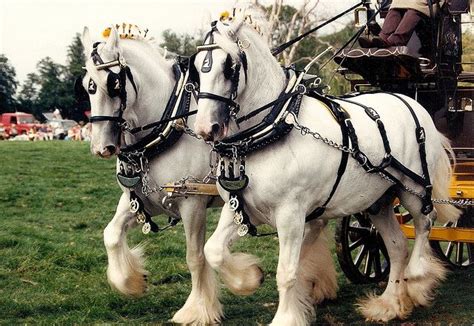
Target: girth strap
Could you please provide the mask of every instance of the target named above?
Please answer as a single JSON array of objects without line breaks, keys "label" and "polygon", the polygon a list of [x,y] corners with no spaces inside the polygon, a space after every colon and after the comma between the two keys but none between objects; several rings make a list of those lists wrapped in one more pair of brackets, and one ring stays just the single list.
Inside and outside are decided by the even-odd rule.
[{"label": "girth strap", "polygon": [[[348,121],[349,117],[348,113],[337,103],[328,99],[313,91],[313,92],[308,93],[308,96],[312,97],[324,103],[331,111],[331,112],[340,126],[342,135],[342,143],[344,147],[348,147],[349,143],[349,134],[347,126],[343,121]],[[322,206],[317,208],[311,213],[306,217],[306,222],[312,221],[320,216],[324,213],[327,206],[336,191],[339,184],[346,169],[349,156],[348,152],[343,151],[335,182],[331,191],[328,197]]]}]

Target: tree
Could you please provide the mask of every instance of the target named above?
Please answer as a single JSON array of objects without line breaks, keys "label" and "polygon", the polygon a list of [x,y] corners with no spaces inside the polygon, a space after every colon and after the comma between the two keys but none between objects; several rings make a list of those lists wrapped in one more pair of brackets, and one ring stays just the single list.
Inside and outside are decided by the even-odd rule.
[{"label": "tree", "polygon": [[20,110],[25,112],[34,113],[38,110],[37,104],[37,100],[39,91],[39,80],[38,76],[34,73],[28,73],[26,81],[22,85],[21,89],[18,95],[19,107]]},{"label": "tree", "polygon": [[75,81],[77,77],[83,75],[84,72],[83,69],[86,60],[84,52],[84,47],[82,43],[80,34],[76,33],[71,44],[68,47],[67,53],[67,57],[65,71],[65,81],[72,89]]},{"label": "tree", "polygon": [[70,99],[70,95],[71,91],[67,89],[67,87],[63,81],[62,74],[65,69],[65,67],[52,61],[50,57],[42,58],[37,65],[38,73],[38,82],[40,87],[37,100],[37,104],[41,111],[51,111],[57,108],[63,110],[69,106],[71,102]]},{"label": "tree", "polygon": [[9,63],[8,58],[4,55],[0,53],[0,113],[7,112],[14,112],[16,103],[14,97],[18,84],[16,77],[16,73],[14,67]]},{"label": "tree", "polygon": [[[320,0],[304,0],[299,8],[297,8],[287,5],[283,5],[283,0],[274,0],[272,5],[266,7],[259,3],[259,0],[253,0],[252,2],[266,12],[269,23],[268,27],[271,32],[269,36],[269,42],[274,47],[289,41],[293,38],[305,32],[319,23],[319,18],[316,14]],[[302,42],[297,42],[281,53],[278,57],[284,65],[288,65],[294,62],[298,57],[298,50]]]},{"label": "tree", "polygon": [[[463,53],[462,58],[462,62],[470,63],[474,62],[474,35],[469,31],[467,31],[462,34]],[[463,66],[463,70],[471,72],[474,71],[472,64],[464,64]]]},{"label": "tree", "polygon": [[[259,0],[253,0],[251,1],[262,9],[266,11],[271,33],[269,41],[273,48],[289,41],[295,37],[302,34],[321,23],[325,18],[316,14],[320,0],[304,0],[299,8],[297,8],[287,5],[283,5],[283,0],[274,0],[272,5],[265,7],[259,3]],[[300,41],[294,44],[280,54],[277,58],[286,66],[294,63],[299,70],[304,67],[310,60],[330,46],[337,50],[352,36],[355,31],[353,24],[349,24],[348,26],[340,31],[328,35],[322,36],[315,32],[309,35]],[[327,62],[324,67],[320,66],[329,59],[329,55],[322,58],[320,62],[314,66],[310,72],[318,75],[323,79],[323,83],[327,83],[334,94],[338,94],[346,92],[350,90],[350,85],[343,77],[335,72],[337,65],[332,61]]]},{"label": "tree", "polygon": [[169,29],[162,32],[163,42],[159,45],[162,47],[173,53],[176,53],[185,56],[189,56],[196,52],[196,46],[201,43],[201,40],[193,36],[186,33],[184,34],[178,34],[174,32]]},{"label": "tree", "polygon": [[90,109],[90,104],[88,100],[76,100],[74,96],[74,88],[77,78],[84,74],[83,68],[85,65],[86,58],[84,52],[84,47],[82,43],[80,34],[78,32],[73,38],[72,42],[69,46],[67,52],[67,57],[66,66],[64,72],[64,85],[65,91],[64,106],[61,111],[63,117],[78,121],[87,119],[84,112]]}]

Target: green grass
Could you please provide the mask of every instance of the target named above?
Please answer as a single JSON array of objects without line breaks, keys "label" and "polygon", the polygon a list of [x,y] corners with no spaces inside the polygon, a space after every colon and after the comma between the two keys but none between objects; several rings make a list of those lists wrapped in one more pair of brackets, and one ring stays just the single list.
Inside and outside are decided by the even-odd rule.
[{"label": "green grass", "polygon": [[[146,241],[147,267],[151,273],[150,288],[146,296],[139,299],[125,298],[109,289],[106,279],[106,255],[102,240],[102,231],[113,215],[120,193],[114,177],[114,161],[92,158],[86,143],[68,142],[48,142],[26,143],[0,142],[1,159],[0,196],[0,324],[27,324],[165,323],[184,303],[190,290],[190,276],[185,263],[184,231],[181,224],[169,231],[159,234],[142,235],[137,229],[131,232],[129,238],[131,245]],[[276,238],[255,238],[245,237],[234,248],[261,256],[266,279],[263,285],[253,296],[237,297],[223,289],[222,301],[225,306],[226,325],[268,323],[275,312],[278,299],[275,280],[278,248]],[[472,324],[474,320],[473,270],[452,273],[440,289],[433,307],[416,310],[408,321],[413,323]],[[339,279],[340,289],[337,300],[323,304],[318,310],[318,324],[363,324],[363,318],[352,309],[356,299],[371,289],[382,291],[375,285],[351,285],[341,273]],[[215,229],[219,209],[209,210],[209,230]]]}]

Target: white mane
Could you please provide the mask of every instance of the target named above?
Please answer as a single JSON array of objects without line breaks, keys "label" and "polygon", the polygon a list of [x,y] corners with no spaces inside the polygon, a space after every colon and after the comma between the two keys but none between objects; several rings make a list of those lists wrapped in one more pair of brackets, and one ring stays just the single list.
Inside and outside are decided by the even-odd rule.
[{"label": "white mane", "polygon": [[[240,50],[236,42],[238,38],[247,48],[242,49],[246,54],[248,65],[248,73],[247,84],[244,91],[238,97],[238,102],[245,103],[246,108],[242,107],[242,113],[248,108],[255,108],[263,105],[275,99],[285,86],[285,76],[276,58],[271,54],[271,50],[266,37],[259,32],[254,26],[257,21],[259,25],[264,26],[266,21],[260,16],[260,20],[249,19],[248,11],[236,12],[236,16],[230,16],[226,19],[219,21],[216,26],[220,33],[214,33],[214,41],[219,47],[232,56],[235,61],[240,60],[239,56]],[[263,84],[270,86],[263,89],[255,86]]]},{"label": "white mane", "polygon": [[[148,29],[142,30],[136,25],[122,23],[124,24],[117,24],[114,26],[119,33],[120,43],[119,51],[122,56],[123,52],[136,51],[148,54],[148,57],[156,59],[159,65],[165,66],[169,64],[165,56],[166,51],[158,45],[155,38],[148,35]],[[87,70],[91,77],[96,83],[98,87],[104,91],[106,91],[106,80],[103,74],[100,74],[92,60],[89,61],[90,53],[86,53],[87,58],[86,65]],[[111,27],[108,27],[102,31],[101,41],[106,42],[109,37],[111,31]],[[102,56],[102,49],[103,45],[98,45],[98,51]],[[125,54],[126,61],[130,56],[129,54]],[[110,68],[113,70],[117,68]],[[115,56],[117,54],[111,54]]]}]

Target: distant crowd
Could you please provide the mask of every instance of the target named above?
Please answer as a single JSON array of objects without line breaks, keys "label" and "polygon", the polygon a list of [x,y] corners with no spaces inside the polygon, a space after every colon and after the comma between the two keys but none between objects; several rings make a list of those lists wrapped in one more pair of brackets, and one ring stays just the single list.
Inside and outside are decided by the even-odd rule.
[{"label": "distant crowd", "polygon": [[90,141],[91,129],[91,124],[80,121],[79,124],[76,124],[66,129],[62,123],[53,122],[34,126],[26,130],[19,132],[17,127],[14,123],[7,131],[0,126],[0,139],[15,141],[37,141],[60,140]]}]

